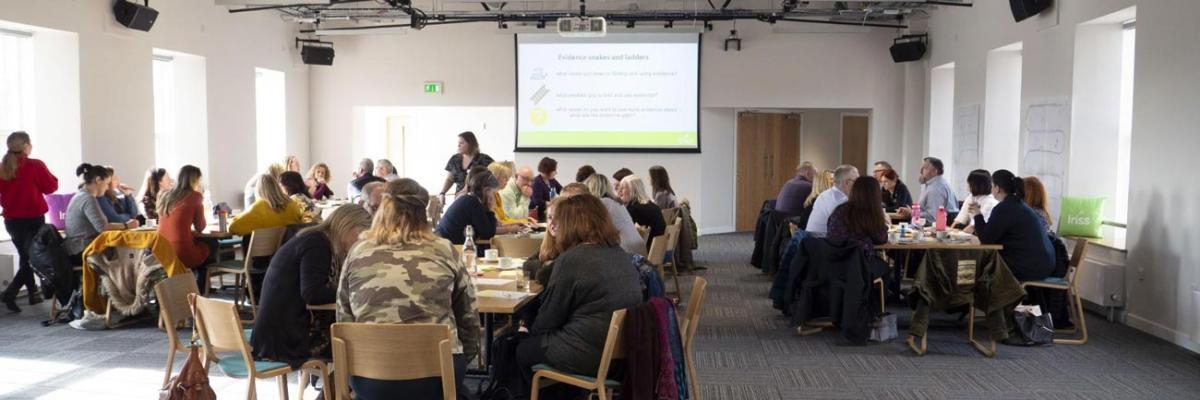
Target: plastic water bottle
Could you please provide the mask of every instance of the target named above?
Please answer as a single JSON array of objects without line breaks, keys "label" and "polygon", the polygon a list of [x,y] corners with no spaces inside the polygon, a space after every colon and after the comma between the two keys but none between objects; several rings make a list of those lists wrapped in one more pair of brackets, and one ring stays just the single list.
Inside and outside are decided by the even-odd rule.
[{"label": "plastic water bottle", "polygon": [[935,230],[939,232],[947,230],[947,220],[948,216],[944,206],[939,206],[936,214],[935,221]]},{"label": "plastic water bottle", "polygon": [[921,217],[921,208],[919,204],[912,204],[911,208],[912,212],[912,219],[911,223],[914,225],[919,226],[919,220]]},{"label": "plastic water bottle", "polygon": [[472,225],[467,225],[464,231],[464,236],[465,238],[462,253],[462,260],[465,267],[473,273],[478,273],[476,259],[477,261],[477,249],[473,239],[474,231]]}]

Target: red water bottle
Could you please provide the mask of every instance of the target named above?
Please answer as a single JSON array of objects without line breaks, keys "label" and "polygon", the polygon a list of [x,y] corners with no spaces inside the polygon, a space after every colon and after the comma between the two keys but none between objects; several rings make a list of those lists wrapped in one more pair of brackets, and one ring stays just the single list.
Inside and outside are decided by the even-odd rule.
[{"label": "red water bottle", "polygon": [[948,216],[944,206],[939,206],[936,214],[935,221],[935,230],[939,232],[947,230],[947,220]]}]

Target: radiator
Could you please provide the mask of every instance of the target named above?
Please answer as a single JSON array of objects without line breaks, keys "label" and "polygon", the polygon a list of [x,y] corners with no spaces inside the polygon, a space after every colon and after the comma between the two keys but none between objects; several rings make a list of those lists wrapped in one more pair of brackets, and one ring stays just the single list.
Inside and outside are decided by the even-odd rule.
[{"label": "radiator", "polygon": [[1125,266],[1087,257],[1084,261],[1081,269],[1076,276],[1079,293],[1083,299],[1103,307],[1121,308],[1125,306]]}]

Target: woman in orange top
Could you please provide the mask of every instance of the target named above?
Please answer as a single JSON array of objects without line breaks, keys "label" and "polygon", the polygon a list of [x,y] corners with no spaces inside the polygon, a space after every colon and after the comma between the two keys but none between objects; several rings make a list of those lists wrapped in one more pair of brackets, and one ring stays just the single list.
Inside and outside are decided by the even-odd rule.
[{"label": "woman in orange top", "polygon": [[159,224],[158,233],[170,243],[181,262],[193,271],[197,278],[197,284],[203,284],[204,268],[215,244],[197,240],[193,232],[202,232],[206,227],[205,213],[200,186],[202,173],[196,166],[187,165],[181,168],[175,187],[164,194],[158,204]]}]

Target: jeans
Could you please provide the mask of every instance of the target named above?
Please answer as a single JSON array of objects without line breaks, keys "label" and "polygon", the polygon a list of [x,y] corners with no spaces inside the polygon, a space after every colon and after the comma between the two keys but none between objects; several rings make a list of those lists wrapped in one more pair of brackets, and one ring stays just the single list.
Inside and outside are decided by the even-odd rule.
[{"label": "jeans", "polygon": [[37,232],[45,223],[43,217],[21,219],[5,219],[5,227],[12,239],[14,245],[17,249],[19,259],[18,270],[13,280],[4,291],[2,296],[3,300],[14,300],[18,292],[22,286],[26,287],[30,297],[39,291],[30,264],[28,248]]}]

